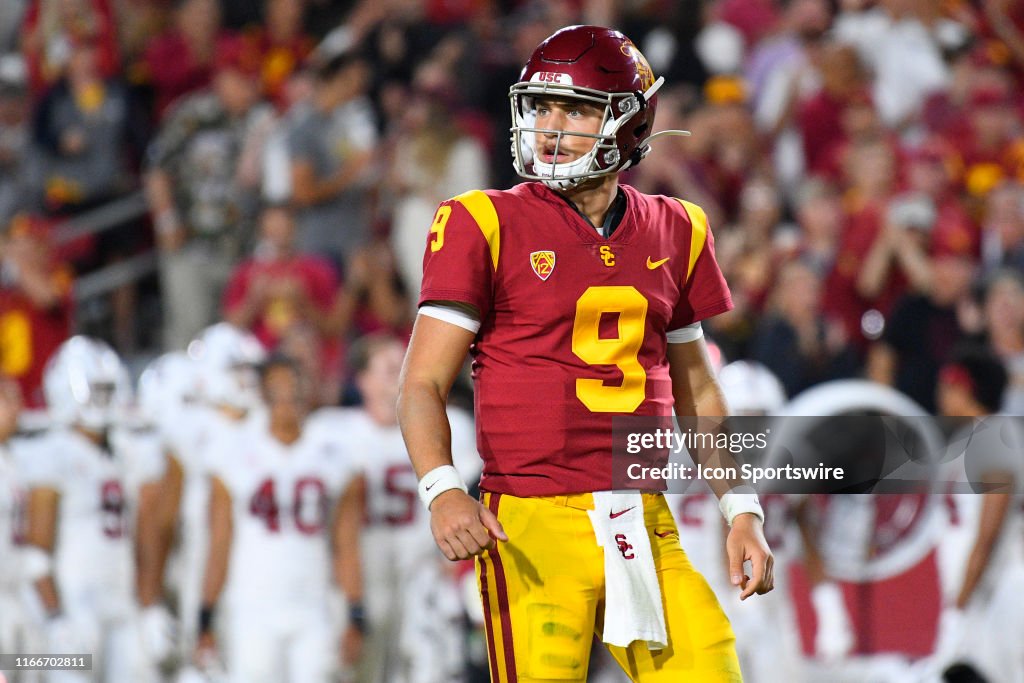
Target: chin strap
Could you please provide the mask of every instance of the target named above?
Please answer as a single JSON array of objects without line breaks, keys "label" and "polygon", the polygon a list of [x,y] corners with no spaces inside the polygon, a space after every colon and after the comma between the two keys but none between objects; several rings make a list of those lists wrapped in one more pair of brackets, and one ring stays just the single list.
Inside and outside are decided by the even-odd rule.
[{"label": "chin strap", "polygon": [[641,143],[641,147],[648,146],[651,141],[662,136],[690,136],[692,135],[691,131],[683,130],[665,130],[653,134],[647,138]]},{"label": "chin strap", "polygon": [[689,136],[693,134],[689,131],[681,130],[666,130],[655,133],[648,137],[638,146],[631,159],[619,170],[624,170],[628,167],[637,163],[648,155],[651,150],[650,142],[662,136]]}]

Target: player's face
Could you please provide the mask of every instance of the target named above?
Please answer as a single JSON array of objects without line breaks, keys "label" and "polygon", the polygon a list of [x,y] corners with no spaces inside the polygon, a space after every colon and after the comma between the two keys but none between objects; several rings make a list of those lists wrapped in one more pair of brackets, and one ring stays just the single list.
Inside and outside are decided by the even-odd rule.
[{"label": "player's face", "polygon": [[404,356],[404,351],[399,343],[389,343],[375,349],[370,358],[366,369],[358,379],[360,391],[367,402],[394,405],[397,399],[397,394],[399,383],[399,377]]},{"label": "player's face", "polygon": [[975,403],[969,391],[963,387],[953,383],[939,382],[936,393],[936,400],[940,416],[964,416],[973,415],[975,410]]},{"label": "player's face", "polygon": [[18,418],[22,405],[19,387],[13,380],[5,377],[0,377],[0,444],[15,432]]},{"label": "player's face", "polygon": [[[538,98],[535,102],[536,118],[535,127],[571,133],[599,134],[604,117],[604,108],[583,101],[568,99]],[[593,148],[596,139],[574,135],[561,136],[561,140],[553,133],[536,133],[535,148],[540,161],[546,163],[569,163],[583,156]]]},{"label": "player's face", "polygon": [[305,383],[296,371],[286,366],[280,366],[269,370],[263,381],[263,394],[272,424],[293,425],[300,423],[307,414],[309,402]]}]

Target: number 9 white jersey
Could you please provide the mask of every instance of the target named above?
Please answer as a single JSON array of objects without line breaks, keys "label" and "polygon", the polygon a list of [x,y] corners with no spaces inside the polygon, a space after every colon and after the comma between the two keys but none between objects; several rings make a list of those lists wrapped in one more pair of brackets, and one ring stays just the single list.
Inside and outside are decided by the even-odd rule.
[{"label": "number 9 white jersey", "polygon": [[32,442],[23,452],[19,462],[22,481],[26,488],[51,488],[59,493],[57,544],[54,553],[54,575],[67,611],[84,610],[99,618],[124,617],[131,612],[134,601],[134,562],[131,538],[138,487],[162,477],[165,463],[160,441],[154,433],[115,429],[110,432],[110,454],[73,429],[58,428]]}]

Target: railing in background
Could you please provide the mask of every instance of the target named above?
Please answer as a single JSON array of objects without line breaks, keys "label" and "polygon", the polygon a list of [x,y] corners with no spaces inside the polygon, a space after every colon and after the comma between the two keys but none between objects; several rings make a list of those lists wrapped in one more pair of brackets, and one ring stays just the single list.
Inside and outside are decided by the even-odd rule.
[{"label": "railing in background", "polygon": [[[68,244],[80,239],[102,233],[144,216],[147,210],[147,204],[143,192],[138,191],[132,194],[112,201],[97,208],[84,212],[57,225],[54,229],[54,241],[57,246]],[[157,267],[157,254],[153,249],[116,262],[77,277],[74,286],[74,297],[76,301],[76,315],[80,316],[92,307],[83,304],[109,293],[126,284],[136,281],[153,273]]]}]

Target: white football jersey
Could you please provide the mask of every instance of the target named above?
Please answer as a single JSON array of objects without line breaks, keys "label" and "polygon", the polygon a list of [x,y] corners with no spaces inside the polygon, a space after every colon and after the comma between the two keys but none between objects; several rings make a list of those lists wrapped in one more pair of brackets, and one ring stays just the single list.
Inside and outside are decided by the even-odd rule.
[{"label": "white football jersey", "polygon": [[[429,515],[418,498],[418,481],[412,466],[398,425],[378,425],[361,409],[323,409],[314,417],[316,428],[342,436],[346,459],[366,476],[367,524],[365,528],[367,552],[388,556],[387,563],[412,568],[417,566],[424,554],[433,554],[435,545],[429,527]],[[448,412],[452,437],[452,453],[454,464],[469,486],[478,481],[482,465],[476,450],[474,425],[471,417],[463,411],[451,408]]]},{"label": "white football jersey", "polygon": [[230,438],[230,434],[243,428],[247,424],[246,420],[237,421],[229,419],[214,409],[201,405],[189,405],[180,412],[177,428],[166,436],[170,452],[183,470],[182,490],[179,508],[181,544],[180,551],[187,566],[204,565],[209,499],[209,463],[217,458],[210,451],[211,444],[221,439]]},{"label": "white football jersey", "polygon": [[[402,683],[410,680],[396,645],[400,639],[415,574],[439,555],[429,525],[430,516],[418,498],[418,483],[398,425],[378,425],[362,409],[323,409],[315,417],[317,429],[342,435],[346,460],[366,477],[367,521],[361,539],[365,605],[370,628],[363,650],[359,681],[366,683]],[[478,482],[482,464],[476,450],[472,418],[465,411],[448,410],[451,427],[453,462],[468,485]]]},{"label": "white football jersey", "polygon": [[134,583],[134,563],[132,537],[139,487],[162,477],[165,462],[160,442],[155,433],[115,429],[109,433],[109,451],[103,449],[73,429],[58,428],[35,440],[33,444],[19,453],[19,471],[27,488],[50,487],[60,493],[56,540],[54,555],[54,575],[67,610],[82,609],[102,618],[127,615],[133,603]]},{"label": "white football jersey", "polygon": [[1020,431],[1020,421],[998,415],[993,421],[972,424],[951,437],[940,475],[948,490],[942,497],[946,523],[939,542],[938,557],[945,598],[950,602],[955,600],[963,581],[967,562],[980,530],[980,515],[983,500],[981,482],[987,471],[1006,472],[1014,477],[1016,493],[993,549],[977,595],[983,601],[988,600],[998,581],[1002,580],[1006,571],[1024,564],[1024,505],[1024,455],[1024,436]]},{"label": "white football jersey", "polygon": [[20,580],[20,569],[18,565],[16,547],[21,543],[24,530],[24,519],[26,499],[26,493],[20,482],[16,467],[14,450],[18,447],[13,440],[7,443],[0,443],[0,592],[10,592],[16,589]]},{"label": "white football jersey", "polygon": [[231,496],[233,533],[228,575],[224,596],[225,604],[250,608],[255,604],[322,607],[331,585],[331,559],[329,535],[335,504],[355,472],[345,460],[339,443],[343,435],[306,428],[297,443],[286,445],[272,437],[263,420],[248,422],[242,429],[217,434],[209,447],[209,471],[222,482]]}]

